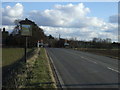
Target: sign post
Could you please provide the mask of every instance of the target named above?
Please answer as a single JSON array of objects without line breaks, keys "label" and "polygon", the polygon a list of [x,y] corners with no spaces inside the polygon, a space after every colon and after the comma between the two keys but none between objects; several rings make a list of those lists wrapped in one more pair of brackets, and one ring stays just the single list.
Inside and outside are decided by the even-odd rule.
[{"label": "sign post", "polygon": [[37,43],[37,47],[39,48],[39,40]]},{"label": "sign post", "polygon": [[27,44],[28,40],[27,40],[29,36],[32,36],[32,26],[29,22],[27,18],[26,20],[22,20],[20,23],[21,29],[21,35],[25,37],[25,47],[24,51],[25,55],[25,63],[27,60]]},{"label": "sign post", "polygon": [[27,60],[27,37],[25,37],[25,63]]}]

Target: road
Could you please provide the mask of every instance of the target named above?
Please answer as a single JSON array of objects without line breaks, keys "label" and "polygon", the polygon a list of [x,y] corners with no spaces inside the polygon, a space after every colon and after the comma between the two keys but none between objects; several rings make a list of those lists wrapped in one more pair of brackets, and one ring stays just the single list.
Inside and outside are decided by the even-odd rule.
[{"label": "road", "polygon": [[118,70],[118,61],[117,59],[113,59],[108,57],[102,56],[97,55],[85,52],[78,51],[74,50],[58,48],[48,48],[46,49],[54,64],[59,75],[59,77],[63,87],[76,88],[118,88],[118,83],[119,85],[118,79],[118,75],[120,72]]}]

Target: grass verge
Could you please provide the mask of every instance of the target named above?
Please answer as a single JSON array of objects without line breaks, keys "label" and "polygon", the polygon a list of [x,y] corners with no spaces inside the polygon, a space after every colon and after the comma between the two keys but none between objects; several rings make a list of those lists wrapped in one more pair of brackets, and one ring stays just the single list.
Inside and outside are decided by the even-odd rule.
[{"label": "grass verge", "polygon": [[[22,78],[18,77],[21,73],[21,77],[23,75],[26,70],[26,63],[22,60],[24,60],[23,56],[24,52],[24,49],[22,48],[3,48],[2,53],[3,51],[2,56],[3,56],[2,59],[3,62],[1,63],[3,63],[2,68],[2,87],[5,88],[15,88],[22,84],[22,81],[20,80],[24,80]],[[32,49],[28,49],[27,51],[29,54],[29,55],[35,50],[31,48]]]},{"label": "grass verge", "polygon": [[48,64],[49,64],[48,61],[47,57],[46,56],[45,50],[46,49],[42,48],[40,50],[40,55],[38,55],[38,57],[35,61],[33,66],[29,67],[29,72],[27,74],[27,82],[25,87],[28,88],[55,88],[54,85],[54,83],[50,74],[50,72]]},{"label": "grass verge", "polygon": [[46,55],[45,49],[43,48],[39,49],[35,49],[34,51],[34,55],[30,58],[28,59],[26,63],[22,63],[19,65],[21,65],[17,71],[13,71],[14,74],[15,72],[14,77],[11,73],[10,78],[7,78],[5,84],[4,82],[3,88],[30,88],[28,89],[33,88],[55,88],[55,85],[52,78],[49,65],[48,59]]}]

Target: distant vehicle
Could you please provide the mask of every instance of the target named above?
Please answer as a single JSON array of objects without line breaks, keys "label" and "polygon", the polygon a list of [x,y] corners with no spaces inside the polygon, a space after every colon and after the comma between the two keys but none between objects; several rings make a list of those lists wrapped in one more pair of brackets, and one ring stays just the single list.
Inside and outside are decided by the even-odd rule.
[{"label": "distant vehicle", "polygon": [[42,47],[45,45],[43,43],[39,43],[39,46]]},{"label": "distant vehicle", "polygon": [[69,46],[69,43],[64,43],[64,46]]}]

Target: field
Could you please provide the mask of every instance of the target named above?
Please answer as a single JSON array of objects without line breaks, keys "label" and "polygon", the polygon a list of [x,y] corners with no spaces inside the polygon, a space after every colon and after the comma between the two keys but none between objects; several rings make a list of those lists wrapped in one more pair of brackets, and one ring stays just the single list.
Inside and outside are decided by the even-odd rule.
[{"label": "field", "polygon": [[[7,69],[10,68],[6,66],[13,65],[15,69],[16,69],[16,66],[14,66],[14,62],[15,62],[21,58],[22,56],[23,58],[24,53],[24,49],[22,48],[3,48],[3,56],[2,54],[3,58],[3,65],[4,69],[3,71],[4,75],[3,78],[4,84],[3,82],[3,87],[15,87],[15,86],[23,88],[54,88],[54,85],[53,80],[51,76],[51,73],[49,67],[48,63],[49,64],[46,56],[45,49],[43,48],[41,48],[37,58],[32,60],[33,59],[28,59],[28,61],[26,64],[26,65],[25,64],[20,64],[17,70],[13,71],[15,70],[12,70],[12,73]],[[29,52],[32,49],[28,49]],[[28,65],[30,66],[28,67],[26,67],[27,64]],[[34,55],[36,56],[37,54],[32,55],[34,56]],[[34,50],[34,51],[35,52],[37,49]],[[18,62],[17,65],[18,67]],[[27,70],[25,69],[27,68]],[[6,67],[8,68],[5,68]],[[15,83],[17,84],[14,84]],[[29,64],[28,63],[29,62]]]},{"label": "field", "polygon": [[[13,64],[15,62],[18,60],[20,60],[24,55],[24,48],[2,48],[2,67]],[[33,49],[27,49],[27,53],[28,52]]]},{"label": "field", "polygon": [[117,59],[120,59],[119,57],[120,55],[118,54],[120,54],[118,49],[97,49],[83,48],[79,48],[75,49],[78,50],[92,53],[100,55],[106,56]]},{"label": "field", "polygon": [[12,64],[18,60],[22,58],[20,57],[23,57],[24,53],[24,49],[22,48],[3,48],[2,51],[2,67],[5,66]]}]

